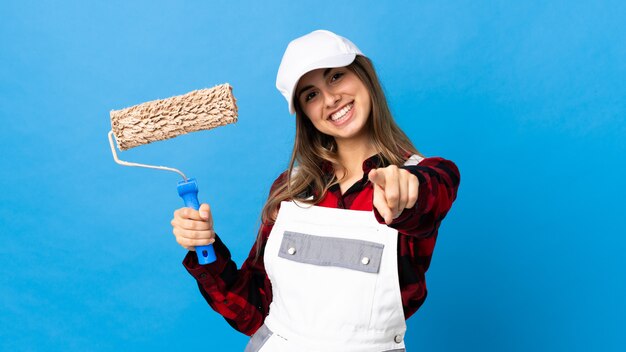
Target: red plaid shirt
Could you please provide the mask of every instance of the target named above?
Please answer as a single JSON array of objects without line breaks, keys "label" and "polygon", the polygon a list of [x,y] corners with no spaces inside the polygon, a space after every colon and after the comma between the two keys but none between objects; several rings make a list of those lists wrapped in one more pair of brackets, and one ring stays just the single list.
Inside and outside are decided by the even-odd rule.
[{"label": "red plaid shirt", "polygon": [[[415,313],[425,300],[427,293],[425,275],[430,263],[440,225],[455,199],[460,180],[459,171],[453,162],[437,157],[423,159],[417,166],[401,166],[419,179],[419,196],[416,205],[412,208],[404,210],[389,226],[398,230],[398,268],[401,294],[405,319]],[[214,247],[217,258],[217,262],[207,265],[198,265],[195,253],[189,252],[183,261],[184,266],[197,281],[200,291],[210,306],[225,318],[227,322],[237,330],[247,335],[252,335],[263,323],[269,311],[269,306],[272,300],[272,287],[264,267],[263,255],[258,261],[254,260],[257,248],[256,242],[240,270],[231,259],[230,252],[217,235]],[[373,156],[363,162],[363,178],[352,186],[342,195],[338,184],[332,187],[319,205],[333,208],[372,211],[373,188],[367,177],[370,169],[387,166],[387,163],[377,156]],[[262,225],[262,253],[273,226]],[[285,172],[274,183],[273,187],[285,180]],[[379,223],[385,222],[375,209],[374,212]]]}]

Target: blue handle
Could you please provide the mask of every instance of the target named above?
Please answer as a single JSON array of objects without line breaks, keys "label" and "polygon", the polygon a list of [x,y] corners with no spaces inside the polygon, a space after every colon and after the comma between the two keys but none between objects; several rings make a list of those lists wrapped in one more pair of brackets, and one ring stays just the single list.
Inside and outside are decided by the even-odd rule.
[{"label": "blue handle", "polygon": [[[192,208],[198,210],[200,205],[197,197],[198,189],[196,181],[193,177],[189,179],[178,182],[177,188],[179,196],[183,198],[186,207]],[[195,247],[199,264],[203,265],[215,262],[216,256],[212,245],[205,246],[201,246]]]}]

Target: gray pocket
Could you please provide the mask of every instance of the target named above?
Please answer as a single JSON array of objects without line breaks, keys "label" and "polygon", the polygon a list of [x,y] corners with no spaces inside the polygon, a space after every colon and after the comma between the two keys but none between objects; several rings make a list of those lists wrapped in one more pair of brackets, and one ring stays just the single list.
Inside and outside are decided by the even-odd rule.
[{"label": "gray pocket", "polygon": [[283,237],[279,251],[279,257],[298,262],[322,266],[330,266],[341,267],[368,273],[378,273],[380,266],[384,245],[379,243],[366,241],[333,237],[324,237],[289,231],[285,231]]},{"label": "gray pocket", "polygon": [[266,325],[262,325],[255,333],[251,338],[244,351],[245,352],[255,352],[259,351],[266,342],[272,335],[272,333]]}]

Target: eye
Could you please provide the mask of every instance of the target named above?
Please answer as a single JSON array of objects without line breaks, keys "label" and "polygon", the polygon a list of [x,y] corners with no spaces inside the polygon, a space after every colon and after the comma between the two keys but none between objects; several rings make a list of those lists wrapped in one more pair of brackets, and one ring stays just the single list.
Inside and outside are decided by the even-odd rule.
[{"label": "eye", "polygon": [[310,91],[312,92],[307,93],[304,98],[304,101],[307,102],[314,98],[317,94],[318,93],[314,91]]},{"label": "eye", "polygon": [[344,74],[343,72],[335,72],[331,77],[331,82],[333,82],[341,78]]}]

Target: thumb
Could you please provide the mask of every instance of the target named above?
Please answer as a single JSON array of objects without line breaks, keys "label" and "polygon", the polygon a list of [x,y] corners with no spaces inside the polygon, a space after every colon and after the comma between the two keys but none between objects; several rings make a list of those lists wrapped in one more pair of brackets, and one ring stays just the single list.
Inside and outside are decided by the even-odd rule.
[{"label": "thumb", "polygon": [[198,211],[199,211],[200,217],[204,220],[208,220],[210,215],[210,208],[208,204],[204,203],[202,204],[201,204]]},{"label": "thumb", "polygon": [[371,182],[379,186],[384,189],[385,185],[385,178],[383,172],[382,172],[377,169],[374,169],[369,172],[368,177]]}]

